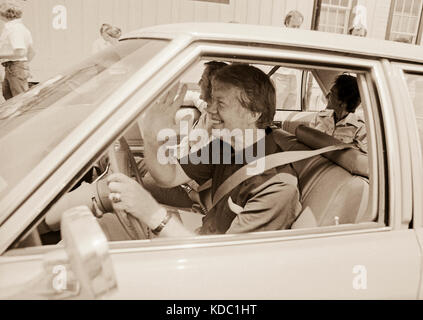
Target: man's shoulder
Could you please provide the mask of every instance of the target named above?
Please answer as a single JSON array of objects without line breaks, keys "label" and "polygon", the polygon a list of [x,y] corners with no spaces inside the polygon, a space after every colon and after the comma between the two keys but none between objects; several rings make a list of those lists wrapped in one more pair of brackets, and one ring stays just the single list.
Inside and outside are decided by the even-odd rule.
[{"label": "man's shoulder", "polygon": [[298,180],[296,174],[291,165],[286,165],[270,169],[264,172],[253,177],[245,182],[242,187],[247,187],[252,195],[265,191],[266,193],[271,192],[278,192],[284,190],[298,190]]}]

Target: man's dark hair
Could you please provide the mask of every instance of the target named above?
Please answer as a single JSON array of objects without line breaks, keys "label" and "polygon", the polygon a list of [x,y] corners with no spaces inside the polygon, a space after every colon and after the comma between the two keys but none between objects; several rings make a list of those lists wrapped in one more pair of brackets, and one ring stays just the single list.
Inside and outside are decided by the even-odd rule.
[{"label": "man's dark hair", "polygon": [[334,85],[336,86],[338,93],[338,99],[343,102],[347,104],[346,110],[349,112],[354,113],[357,108],[361,102],[360,94],[359,91],[356,77],[346,74],[342,74],[336,78]]},{"label": "man's dark hair", "polygon": [[262,113],[256,124],[258,128],[264,129],[272,124],[276,109],[276,98],[275,89],[269,77],[261,70],[255,67],[244,64],[233,64],[222,68],[217,71],[213,79],[213,81],[230,85],[237,87],[241,92],[239,99],[240,104],[245,108],[253,112]]}]

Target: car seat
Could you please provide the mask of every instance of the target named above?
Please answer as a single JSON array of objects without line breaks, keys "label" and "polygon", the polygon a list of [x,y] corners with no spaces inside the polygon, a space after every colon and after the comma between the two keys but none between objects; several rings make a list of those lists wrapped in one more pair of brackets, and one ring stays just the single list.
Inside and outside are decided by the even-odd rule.
[{"label": "car seat", "polygon": [[[366,155],[355,149],[339,150],[297,162],[292,164],[298,176],[299,188],[301,195],[301,202],[303,206],[303,210],[292,227],[293,229],[356,223],[374,221],[375,217],[368,212],[369,184],[368,161]],[[274,135],[283,151],[309,150],[316,149],[340,143],[340,141],[315,129],[300,125],[296,130],[295,136],[283,130],[275,130]]]}]

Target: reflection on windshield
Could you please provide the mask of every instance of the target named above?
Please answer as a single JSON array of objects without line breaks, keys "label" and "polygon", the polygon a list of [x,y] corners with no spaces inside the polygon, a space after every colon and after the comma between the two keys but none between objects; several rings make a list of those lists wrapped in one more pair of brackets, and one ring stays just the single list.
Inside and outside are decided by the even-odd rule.
[{"label": "reflection on windshield", "polygon": [[68,71],[32,88],[28,91],[9,100],[0,107],[0,148],[2,155],[0,162],[0,178],[8,187],[0,191],[0,201],[9,192],[64,140],[70,133],[76,131],[79,125],[97,110],[103,101],[116,92],[138,71],[159,52],[167,45],[168,41],[135,39],[122,42],[117,46],[107,49],[91,57]]},{"label": "reflection on windshield", "polygon": [[1,106],[0,111],[0,120],[1,120],[17,116],[24,113],[30,109],[31,105],[35,104],[39,98],[43,96],[48,89],[52,90],[50,86],[62,78],[62,76],[60,75],[47,81],[41,85],[37,85],[30,90],[25,93],[18,98],[11,99],[6,102]]},{"label": "reflection on windshield", "polygon": [[16,117],[26,113],[31,110],[34,111],[46,108],[54,102],[68,94],[79,89],[81,85],[98,75],[108,68],[114,65],[124,57],[139,48],[139,43],[129,42],[124,42],[124,44],[118,47],[112,47],[92,57],[77,67],[72,69],[66,76],[59,75],[33,88],[24,94],[16,98],[11,99],[3,104],[0,108],[0,120]]}]

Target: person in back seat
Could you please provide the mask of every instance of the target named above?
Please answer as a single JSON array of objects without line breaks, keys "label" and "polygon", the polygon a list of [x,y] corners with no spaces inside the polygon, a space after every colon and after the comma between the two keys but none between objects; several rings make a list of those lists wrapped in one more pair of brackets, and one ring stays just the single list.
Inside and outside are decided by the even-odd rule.
[{"label": "person in back seat", "polygon": [[310,123],[311,127],[330,135],[344,143],[354,143],[363,153],[367,153],[367,133],[364,121],[361,117],[354,113],[361,102],[359,91],[356,78],[349,75],[344,74],[337,77],[327,97],[328,102],[326,109],[317,113],[315,117]]}]

